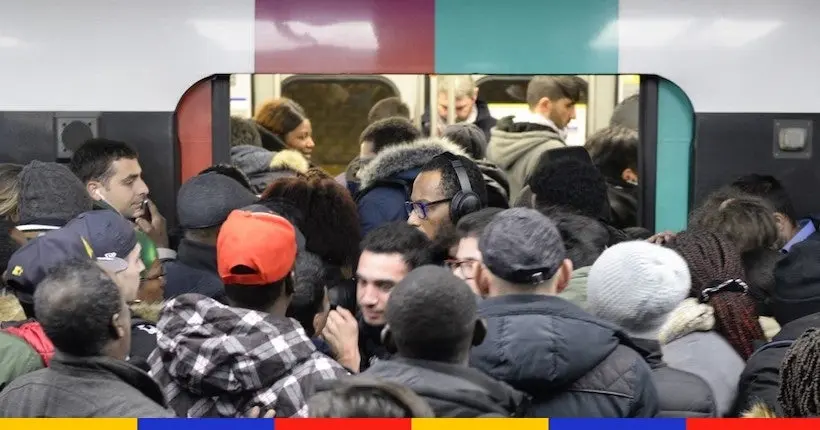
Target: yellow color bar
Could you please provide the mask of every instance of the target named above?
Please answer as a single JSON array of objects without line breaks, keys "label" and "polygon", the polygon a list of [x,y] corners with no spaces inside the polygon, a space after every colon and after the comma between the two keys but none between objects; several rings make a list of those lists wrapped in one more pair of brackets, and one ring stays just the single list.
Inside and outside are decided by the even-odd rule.
[{"label": "yellow color bar", "polygon": [[471,419],[445,418],[423,418],[421,419],[412,419],[412,430],[548,430],[548,419],[522,419],[491,418]]},{"label": "yellow color bar", "polygon": [[0,419],[0,429],[5,430],[30,430],[34,429],[39,430],[137,430],[139,420],[128,418],[100,419],[89,419],[85,418],[79,419],[28,418],[22,419],[12,418],[10,419]]}]

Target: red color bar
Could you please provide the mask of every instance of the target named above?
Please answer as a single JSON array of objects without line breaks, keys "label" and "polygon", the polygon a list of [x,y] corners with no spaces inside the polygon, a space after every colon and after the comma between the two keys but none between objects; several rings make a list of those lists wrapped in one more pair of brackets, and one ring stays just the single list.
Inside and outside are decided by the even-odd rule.
[{"label": "red color bar", "polygon": [[278,418],[274,420],[274,430],[382,430],[411,430],[411,419],[380,419],[370,418],[348,419],[311,419],[289,418],[280,419]]},{"label": "red color bar", "polygon": [[687,430],[788,430],[813,430],[820,427],[820,419],[755,419],[750,418],[746,419],[687,419]]}]

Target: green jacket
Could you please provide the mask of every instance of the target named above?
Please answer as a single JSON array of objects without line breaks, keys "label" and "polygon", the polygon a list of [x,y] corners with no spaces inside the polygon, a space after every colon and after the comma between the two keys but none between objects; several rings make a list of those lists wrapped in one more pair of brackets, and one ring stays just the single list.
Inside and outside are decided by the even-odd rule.
[{"label": "green jacket", "polygon": [[588,276],[591,266],[579,268],[573,271],[569,284],[565,290],[558,295],[560,297],[586,310],[587,306],[587,284]]},{"label": "green jacket", "polygon": [[41,369],[45,367],[43,357],[36,351],[32,345],[22,338],[4,331],[0,331],[0,391],[15,379],[28,373]]},{"label": "green jacket", "polygon": [[534,172],[542,155],[549,150],[565,147],[565,142],[557,132],[546,127],[531,131],[518,131],[515,128],[520,126],[526,130],[526,125],[512,124],[512,118],[505,118],[500,120],[496,128],[491,130],[491,137],[487,150],[487,158],[507,173],[510,186],[510,202],[516,202],[521,190],[527,183],[530,177]]}]

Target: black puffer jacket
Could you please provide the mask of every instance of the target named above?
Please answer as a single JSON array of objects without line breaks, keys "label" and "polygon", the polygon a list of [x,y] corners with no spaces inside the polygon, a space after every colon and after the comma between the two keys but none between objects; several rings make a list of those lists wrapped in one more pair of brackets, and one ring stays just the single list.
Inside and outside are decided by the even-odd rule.
[{"label": "black puffer jacket", "polygon": [[483,417],[511,417],[522,416],[526,408],[525,395],[502,382],[493,379],[478,370],[464,366],[420,360],[414,360],[403,358],[377,361],[365,374],[374,377],[406,386],[425,399],[435,412],[436,417],[464,418]]},{"label": "black puffer jacket", "polygon": [[530,415],[538,417],[655,417],[658,411],[658,395],[652,380],[652,373],[644,358],[629,346],[630,340],[617,327],[593,317],[574,305],[557,297],[538,295],[512,295],[485,299],[479,306],[479,313],[488,323],[488,333],[483,343],[471,351],[471,365],[531,396],[533,405]]},{"label": "black puffer jacket", "polygon": [[708,384],[703,379],[696,375],[682,370],[672,368],[663,362],[661,349],[659,341],[640,339],[632,339],[641,354],[642,354],[652,370],[652,376],[658,392],[659,412],[657,417],[674,418],[705,418],[717,416],[717,409],[714,397]]},{"label": "black puffer jacket", "polygon": [[780,384],[780,366],[787,351],[793,342],[809,328],[820,327],[820,313],[816,313],[795,320],[781,327],[780,331],[765,348],[761,348],[749,358],[740,378],[735,405],[732,411],[732,416],[739,416],[758,404],[764,404],[782,416],[777,400]]}]

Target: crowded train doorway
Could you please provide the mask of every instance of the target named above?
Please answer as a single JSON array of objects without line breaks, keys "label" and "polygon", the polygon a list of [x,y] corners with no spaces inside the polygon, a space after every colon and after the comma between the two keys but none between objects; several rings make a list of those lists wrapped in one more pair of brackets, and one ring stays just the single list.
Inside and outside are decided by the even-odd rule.
[{"label": "crowded train doorway", "polygon": [[[458,99],[459,87],[439,95],[440,81],[460,82],[455,75],[313,75],[258,74],[254,75],[231,75],[228,82],[230,90],[228,105],[222,111],[228,110],[232,116],[252,119],[267,102],[282,98],[291,99],[303,108],[311,121],[313,139],[316,146],[311,161],[333,174],[341,174],[360,151],[359,137],[368,124],[368,113],[377,102],[390,98],[398,98],[408,107],[410,119],[428,135],[431,127],[435,130],[459,120],[458,103],[447,103],[450,97]],[[615,121],[635,130],[640,135],[636,174],[643,180],[636,195],[638,225],[653,229],[657,226],[666,228],[684,218],[688,202],[688,177],[674,179],[671,189],[683,182],[683,195],[665,194],[684,201],[680,203],[670,200],[660,203],[656,197],[657,135],[657,89],[660,78],[632,75],[580,75],[587,84],[586,98],[575,105],[574,118],[566,127],[566,144],[572,146],[583,146],[595,135],[610,126],[610,122]],[[485,104],[495,119],[528,111],[526,96],[527,86],[533,75],[469,75],[477,91],[477,99]],[[655,123],[646,125],[652,137],[643,135],[644,118]],[[649,103],[640,94],[643,86],[649,88]],[[442,115],[428,115],[432,111],[439,111]],[[657,214],[657,208],[664,208],[663,213]],[[221,146],[228,150],[229,144]]]}]

